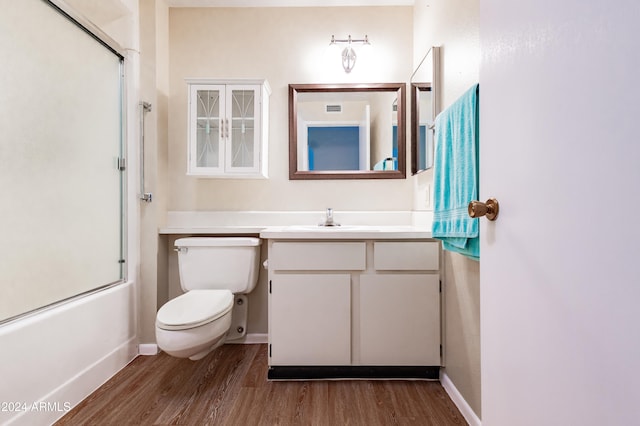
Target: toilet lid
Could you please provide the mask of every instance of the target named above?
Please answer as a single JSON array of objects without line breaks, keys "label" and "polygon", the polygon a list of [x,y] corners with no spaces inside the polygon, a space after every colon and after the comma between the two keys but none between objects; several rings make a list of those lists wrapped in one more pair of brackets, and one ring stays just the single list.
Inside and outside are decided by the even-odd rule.
[{"label": "toilet lid", "polygon": [[161,307],[157,314],[156,323],[159,328],[167,330],[176,330],[192,328],[206,324],[219,318],[228,313],[233,308],[233,294],[228,290],[192,290],[171,300]]}]

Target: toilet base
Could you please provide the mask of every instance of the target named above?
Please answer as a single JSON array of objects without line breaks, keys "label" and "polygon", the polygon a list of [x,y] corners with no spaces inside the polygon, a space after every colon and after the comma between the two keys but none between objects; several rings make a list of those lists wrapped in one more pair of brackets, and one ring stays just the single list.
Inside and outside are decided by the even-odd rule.
[{"label": "toilet base", "polygon": [[226,342],[241,339],[247,334],[248,296],[244,294],[235,294],[232,311],[211,323],[191,329],[181,330],[164,330],[156,327],[156,339],[159,348],[169,355],[180,358],[188,358],[195,361],[201,359]]},{"label": "toilet base", "polygon": [[212,346],[208,347],[208,348],[193,355],[188,357],[190,360],[195,361],[199,360],[203,358],[223,344],[224,344],[226,336],[221,336],[217,341],[213,342]]},{"label": "toilet base", "polygon": [[245,294],[234,294],[234,305],[232,309],[232,319],[230,328],[226,338],[227,341],[231,341],[243,338],[247,332],[248,302],[248,296]]}]

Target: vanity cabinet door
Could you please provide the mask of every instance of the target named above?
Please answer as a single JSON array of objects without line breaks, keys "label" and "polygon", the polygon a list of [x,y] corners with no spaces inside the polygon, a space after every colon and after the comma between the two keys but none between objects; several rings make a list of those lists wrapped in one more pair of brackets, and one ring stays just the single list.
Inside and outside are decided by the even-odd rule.
[{"label": "vanity cabinet door", "polygon": [[270,281],[269,308],[269,325],[270,365],[308,366],[339,365],[351,365],[351,278],[349,274],[273,274]]},{"label": "vanity cabinet door", "polygon": [[369,275],[365,274],[360,276],[360,290],[359,294],[360,310],[360,364],[365,365],[384,365],[435,366],[440,365],[440,293],[439,274],[385,274]]}]

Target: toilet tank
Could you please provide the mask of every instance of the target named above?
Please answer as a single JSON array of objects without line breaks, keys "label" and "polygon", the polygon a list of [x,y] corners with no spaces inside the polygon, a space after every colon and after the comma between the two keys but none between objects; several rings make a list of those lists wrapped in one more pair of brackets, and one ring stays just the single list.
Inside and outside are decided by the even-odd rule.
[{"label": "toilet tank", "polygon": [[235,294],[242,294],[251,292],[256,287],[259,271],[260,251],[261,239],[249,237],[191,237],[177,239],[174,244],[177,249],[180,280],[181,287],[185,291],[197,289],[228,289]]}]

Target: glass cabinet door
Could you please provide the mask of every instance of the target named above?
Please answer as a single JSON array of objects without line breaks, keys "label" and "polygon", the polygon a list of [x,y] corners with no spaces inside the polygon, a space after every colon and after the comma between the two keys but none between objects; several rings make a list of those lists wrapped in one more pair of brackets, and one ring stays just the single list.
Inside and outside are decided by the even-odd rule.
[{"label": "glass cabinet door", "polygon": [[268,95],[270,91],[267,81],[253,80],[233,83],[233,81],[188,79],[189,108],[188,129],[188,157],[187,174],[191,176],[221,178],[267,178],[267,148],[268,128],[263,126],[268,123]]},{"label": "glass cabinet door", "polygon": [[189,162],[191,169],[202,168],[210,171],[223,170],[223,152],[221,148],[224,101],[224,86],[192,86],[190,111],[191,115],[191,143],[195,146],[191,146]]},{"label": "glass cabinet door", "polygon": [[233,86],[228,88],[227,97],[227,114],[229,118],[227,134],[227,164],[229,172],[254,172],[258,170],[259,164],[259,136],[257,132],[260,126],[260,117],[259,102],[260,90],[259,86]]}]

